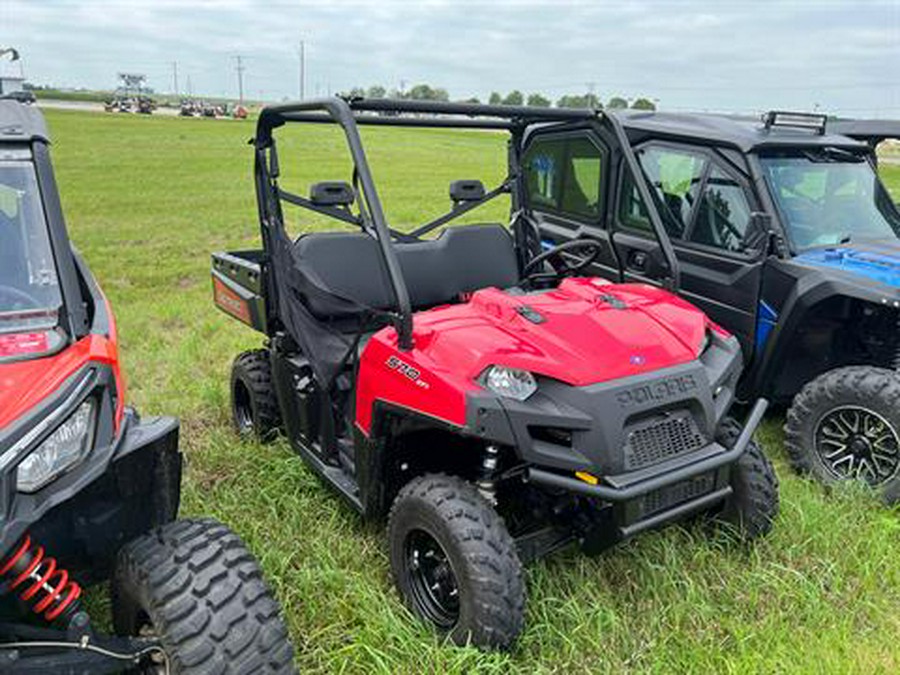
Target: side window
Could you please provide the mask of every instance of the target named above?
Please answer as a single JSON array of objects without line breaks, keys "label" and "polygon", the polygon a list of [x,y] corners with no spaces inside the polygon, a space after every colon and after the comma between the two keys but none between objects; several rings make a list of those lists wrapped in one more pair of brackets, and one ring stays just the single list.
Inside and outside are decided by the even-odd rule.
[{"label": "side window", "polygon": [[[744,243],[752,210],[742,185],[705,154],[685,149],[651,146],[638,152],[639,162],[651,186],[655,206],[671,239],[693,242],[734,252],[745,251]],[[652,234],[653,230],[647,210],[629,172],[622,181],[617,210],[618,224],[623,227]]]},{"label": "side window", "polygon": [[529,203],[534,208],[559,212],[582,219],[595,220],[601,215],[601,185],[603,158],[601,150],[587,138],[574,136],[539,138],[533,141],[526,152],[524,158]]},{"label": "side window", "polygon": [[690,236],[691,241],[735,252],[743,250],[743,243],[750,220],[751,209],[741,185],[714,165],[710,173],[698,207],[698,212]]},{"label": "side window", "polygon": [[653,234],[653,227],[645,205],[635,184],[631,172],[626,170],[621,186],[618,204],[618,223],[624,227],[642,231],[649,234]]},{"label": "side window", "polygon": [[670,236],[677,239],[683,239],[690,223],[691,213],[696,203],[702,180],[708,161],[704,155],[686,150],[652,146],[638,153],[639,161],[651,185],[655,190],[663,222]]}]

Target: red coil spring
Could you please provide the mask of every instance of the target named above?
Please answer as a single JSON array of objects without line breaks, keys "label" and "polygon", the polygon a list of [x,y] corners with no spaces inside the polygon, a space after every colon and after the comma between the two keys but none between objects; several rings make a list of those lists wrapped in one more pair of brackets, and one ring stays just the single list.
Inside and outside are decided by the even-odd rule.
[{"label": "red coil spring", "polygon": [[69,580],[69,575],[67,571],[58,567],[55,558],[45,556],[45,549],[40,544],[33,547],[30,537],[26,535],[16,550],[0,567],[0,579],[11,573],[15,575],[7,588],[11,593],[21,587],[20,599],[28,604],[33,611],[49,622],[54,621],[76,602],[81,594],[81,587],[77,582]]}]

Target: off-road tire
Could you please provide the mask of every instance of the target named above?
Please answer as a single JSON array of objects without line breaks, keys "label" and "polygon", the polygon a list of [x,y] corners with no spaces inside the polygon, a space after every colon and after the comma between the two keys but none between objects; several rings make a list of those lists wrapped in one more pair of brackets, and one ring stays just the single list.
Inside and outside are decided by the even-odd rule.
[{"label": "off-road tire", "polygon": [[513,540],[500,516],[474,486],[459,478],[433,473],[414,479],[401,489],[391,508],[388,526],[391,566],[396,584],[407,606],[422,619],[431,620],[415,597],[407,544],[411,533],[424,531],[436,541],[446,554],[458,585],[459,616],[452,626],[434,626],[448,634],[456,645],[470,644],[485,649],[507,649],[520,634],[524,623],[525,591],[521,563]]},{"label": "off-road tire", "polygon": [[[785,435],[785,446],[792,468],[801,474],[808,475],[825,484],[833,484],[841,479],[828,469],[816,449],[816,434],[819,423],[831,411],[848,406],[871,412],[880,417],[896,431],[900,433],[900,374],[892,370],[870,366],[851,366],[836,369],[826,372],[805,385],[795,397],[787,413],[784,429]],[[900,473],[894,473],[892,477],[879,485],[883,499],[890,504],[897,503],[900,498]]]},{"label": "off-road tire", "polygon": [[[773,466],[756,442],[751,440],[744,452],[732,466],[730,481],[732,493],[716,517],[718,521],[724,523],[735,531],[744,541],[751,541],[768,534],[771,530],[780,508],[778,479]],[[716,433],[716,441],[727,448],[734,446],[742,430],[741,425],[732,418],[725,418]]]},{"label": "off-road tire", "polygon": [[114,628],[119,635],[137,635],[147,628],[158,636],[169,660],[170,672],[187,675],[240,675],[252,673],[294,673],[293,652],[278,604],[264,581],[259,565],[238,536],[222,524],[210,519],[175,521],[135,540],[121,549],[111,583]]},{"label": "off-road tire", "polygon": [[280,412],[272,378],[270,356],[267,349],[247,350],[237,356],[233,362],[231,376],[231,393],[232,421],[236,431],[243,436],[252,436],[263,443],[274,439],[281,427]]}]

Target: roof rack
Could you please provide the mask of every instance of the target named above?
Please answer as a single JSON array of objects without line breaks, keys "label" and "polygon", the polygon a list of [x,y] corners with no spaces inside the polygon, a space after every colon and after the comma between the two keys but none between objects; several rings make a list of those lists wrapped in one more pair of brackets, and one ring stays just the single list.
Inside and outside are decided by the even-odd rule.
[{"label": "roof rack", "polygon": [[769,111],[763,115],[763,121],[767,130],[773,127],[786,127],[806,129],[813,131],[818,135],[824,135],[828,115],[820,114],[785,111]]}]

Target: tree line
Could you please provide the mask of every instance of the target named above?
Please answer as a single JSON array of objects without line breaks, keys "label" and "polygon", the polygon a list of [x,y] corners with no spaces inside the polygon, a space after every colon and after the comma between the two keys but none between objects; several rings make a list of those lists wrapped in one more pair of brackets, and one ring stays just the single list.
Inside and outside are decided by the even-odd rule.
[{"label": "tree line", "polygon": [[[414,100],[449,101],[449,96],[447,90],[439,87],[434,88],[427,84],[421,83],[414,85],[408,89],[395,89],[391,90],[379,85],[374,85],[367,88],[355,87],[343,93],[343,96],[373,98],[392,98]],[[629,102],[625,97],[613,96],[604,104],[595,93],[567,94],[560,97],[555,103],[556,107],[604,109],[621,109],[656,110],[655,101],[645,97],[638,97]],[[549,107],[554,103],[541,93],[533,93],[526,95],[517,89],[504,95],[499,92],[492,92],[488,99],[488,104],[499,105],[542,107]],[[464,100],[469,103],[481,103],[476,96]]]}]

